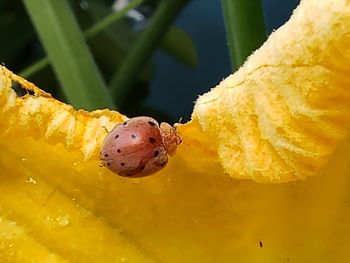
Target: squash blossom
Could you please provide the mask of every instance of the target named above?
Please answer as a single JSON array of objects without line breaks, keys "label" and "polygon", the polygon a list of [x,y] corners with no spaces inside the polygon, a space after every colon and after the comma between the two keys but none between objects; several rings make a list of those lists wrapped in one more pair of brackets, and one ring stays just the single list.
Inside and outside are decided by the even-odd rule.
[{"label": "squash blossom", "polygon": [[[106,133],[105,126],[109,131],[115,124],[126,120],[125,116],[111,110],[99,110],[92,112],[77,110],[53,98],[48,94],[2,67],[0,75],[0,262],[350,262],[350,256],[350,140],[346,139],[350,119],[350,0],[303,0],[289,21],[270,36],[266,43],[249,58],[243,67],[198,99],[194,108],[191,121],[178,127],[183,140],[176,155],[162,172],[145,178],[135,179],[119,177],[100,165],[99,150]],[[15,94],[12,81],[18,81],[28,92],[24,97]]]}]

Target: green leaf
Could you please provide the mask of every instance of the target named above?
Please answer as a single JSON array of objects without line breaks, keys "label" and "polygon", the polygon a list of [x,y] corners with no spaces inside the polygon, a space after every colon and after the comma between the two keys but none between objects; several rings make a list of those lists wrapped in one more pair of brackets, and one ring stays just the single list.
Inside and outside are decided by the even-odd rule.
[{"label": "green leaf", "polygon": [[[138,4],[142,3],[145,0],[133,0],[126,6],[122,9],[117,12],[107,15],[107,12],[103,12],[102,7],[103,6],[101,2],[96,2],[92,1],[90,4],[90,8],[86,11],[91,14],[89,16],[95,15],[95,17],[90,17],[90,19],[93,18],[97,19],[97,16],[99,21],[84,31],[84,35],[88,33],[87,40],[92,39],[99,34],[102,30],[107,29],[107,31],[112,31],[111,29],[115,30],[114,34],[109,34],[108,37],[113,36],[111,41],[115,44],[117,49],[122,49],[123,53],[121,57],[119,53],[112,52],[114,54],[108,56],[108,61],[109,61],[113,61],[112,65],[121,61],[120,60],[126,56],[127,51],[131,44],[136,38],[136,34],[133,33],[130,29],[126,30],[125,26],[121,26],[120,25],[118,29],[114,28],[119,25],[115,23],[123,17],[119,13],[125,14],[125,13],[133,8]],[[49,65],[49,61],[47,57],[44,57],[25,69],[19,73],[22,77],[27,78],[31,76],[41,70],[45,67]],[[86,23],[86,17],[82,17],[83,23]],[[104,50],[113,50],[105,47]],[[119,37],[115,37],[116,33]],[[109,62],[105,63],[108,64],[112,64]],[[82,14],[79,11],[78,14]],[[104,13],[103,16],[100,14]]]},{"label": "green leaf", "polygon": [[75,107],[89,110],[106,107],[115,108],[101,76],[84,39],[82,32],[81,32],[67,0],[24,0],[25,6],[44,46],[56,74],[61,83],[65,94],[68,99]]},{"label": "green leaf", "polygon": [[260,0],[222,0],[222,6],[224,17],[229,51],[231,59],[232,69],[235,69],[242,65],[246,58],[266,40],[265,24],[264,19],[262,5]]},{"label": "green leaf", "polygon": [[197,52],[196,48],[192,40],[189,35],[178,27],[172,26],[166,34],[162,41],[161,45],[161,49],[170,54],[180,62],[189,67],[193,69],[197,66],[198,63]]}]

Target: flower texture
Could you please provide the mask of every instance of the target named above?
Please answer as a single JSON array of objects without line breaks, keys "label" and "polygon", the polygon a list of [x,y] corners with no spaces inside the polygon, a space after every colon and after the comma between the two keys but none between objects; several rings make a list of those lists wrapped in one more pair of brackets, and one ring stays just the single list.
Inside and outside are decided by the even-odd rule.
[{"label": "flower texture", "polygon": [[[144,178],[134,179],[119,177],[100,165],[99,150],[107,130],[128,118],[118,113],[108,110],[89,112],[73,109],[3,67],[0,74],[0,262],[290,262],[348,262],[350,245],[350,188],[348,157],[350,149],[350,141],[346,138],[350,121],[350,76],[349,72],[350,54],[347,50],[350,45],[350,0],[303,0],[287,23],[271,35],[266,43],[250,57],[242,68],[197,100],[190,123],[178,126],[183,140],[176,155],[160,173]],[[12,81],[18,82],[29,93],[21,97],[14,92]]]}]

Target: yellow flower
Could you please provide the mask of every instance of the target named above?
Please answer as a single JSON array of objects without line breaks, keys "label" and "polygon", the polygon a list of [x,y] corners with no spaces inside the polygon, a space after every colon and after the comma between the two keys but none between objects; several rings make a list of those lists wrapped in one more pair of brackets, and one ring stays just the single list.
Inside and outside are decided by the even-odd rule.
[{"label": "yellow flower", "polygon": [[[268,41],[254,53],[240,70],[226,79],[211,91],[198,99],[190,122],[178,128],[184,142],[164,170],[156,175],[140,179],[130,179],[117,176],[105,168],[99,166],[98,152],[106,131],[127,118],[116,112],[101,110],[92,112],[78,111],[54,98],[2,67],[0,75],[0,262],[348,262],[350,245],[350,187],[348,158],[350,141],[345,139],[350,122],[349,91],[350,2],[346,0],[304,0],[287,23],[271,35]],[[19,97],[12,88],[12,79],[33,93]]]}]

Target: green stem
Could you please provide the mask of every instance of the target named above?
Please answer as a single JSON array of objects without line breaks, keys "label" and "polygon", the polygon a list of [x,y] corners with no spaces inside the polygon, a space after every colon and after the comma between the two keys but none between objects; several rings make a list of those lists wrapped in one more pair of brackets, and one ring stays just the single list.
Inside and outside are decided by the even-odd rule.
[{"label": "green stem", "polygon": [[266,40],[266,35],[262,4],[260,0],[222,0],[222,7],[224,16],[229,52],[230,53],[232,69],[235,69],[242,65],[246,58]]},{"label": "green stem", "polygon": [[144,2],[146,0],[133,0],[126,6],[122,9],[117,12],[112,13],[112,14],[107,16],[103,19],[91,27],[84,31],[84,36],[88,39],[90,39],[95,36],[100,32],[123,17],[130,10],[135,8]]},{"label": "green stem", "polygon": [[45,48],[56,74],[62,86],[63,91],[71,104],[78,108],[89,110],[105,107],[114,108],[114,105],[107,89],[96,65],[88,48],[84,38],[69,4],[67,0],[23,0],[25,6],[37,31],[42,43]]},{"label": "green stem", "polygon": [[47,56],[38,60],[31,65],[26,68],[20,72],[18,74],[24,78],[26,78],[26,79],[33,75],[37,72],[38,72],[50,64],[50,62]]},{"label": "green stem", "polygon": [[[122,9],[117,12],[114,12],[84,31],[84,35],[87,40],[90,40],[107,27],[121,19],[128,11],[135,8],[145,1],[146,0],[133,0],[126,6]],[[22,77],[27,78],[49,65],[50,61],[47,57],[43,57],[19,73]]]},{"label": "green stem", "polygon": [[135,82],[142,68],[148,61],[156,49],[175,18],[182,9],[184,5],[189,1],[187,0],[165,0],[160,2],[160,4],[151,19],[145,31],[141,35],[131,49],[126,59],[118,70],[118,71],[112,79],[109,85],[113,97],[115,98],[117,105],[121,105],[126,97],[131,92],[130,88]]}]

